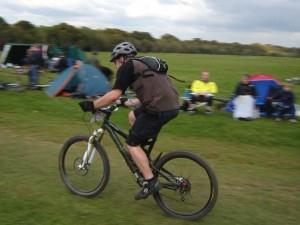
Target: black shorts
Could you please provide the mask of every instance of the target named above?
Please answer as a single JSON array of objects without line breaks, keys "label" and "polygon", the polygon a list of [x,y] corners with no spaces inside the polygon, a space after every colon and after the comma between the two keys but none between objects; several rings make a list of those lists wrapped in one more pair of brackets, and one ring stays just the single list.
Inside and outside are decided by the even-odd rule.
[{"label": "black shorts", "polygon": [[178,110],[175,110],[163,112],[156,113],[158,112],[150,112],[145,110],[141,108],[138,108],[134,110],[134,113],[136,120],[129,132],[129,135],[126,141],[127,144],[131,146],[136,146],[144,144],[148,142],[148,140],[156,138],[162,126],[172,119],[176,117],[178,113]]}]

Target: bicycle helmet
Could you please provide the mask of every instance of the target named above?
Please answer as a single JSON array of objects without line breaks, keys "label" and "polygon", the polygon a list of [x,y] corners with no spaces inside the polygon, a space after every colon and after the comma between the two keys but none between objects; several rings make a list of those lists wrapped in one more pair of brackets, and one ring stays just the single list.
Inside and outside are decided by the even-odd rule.
[{"label": "bicycle helmet", "polygon": [[121,56],[131,55],[135,56],[137,53],[137,51],[135,47],[132,43],[128,42],[122,42],[115,46],[111,54],[111,56],[110,63]]}]

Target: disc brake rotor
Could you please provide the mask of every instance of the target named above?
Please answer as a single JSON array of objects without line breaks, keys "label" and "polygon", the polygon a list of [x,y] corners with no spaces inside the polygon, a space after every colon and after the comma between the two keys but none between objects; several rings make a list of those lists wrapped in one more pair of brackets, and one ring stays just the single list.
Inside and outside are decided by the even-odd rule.
[{"label": "disc brake rotor", "polygon": [[74,169],[76,173],[77,174],[83,176],[85,176],[88,172],[88,166],[86,165],[82,166],[82,158],[79,157],[75,159],[74,162]]},{"label": "disc brake rotor", "polygon": [[180,177],[181,178],[177,178],[178,185],[178,189],[180,196],[181,201],[185,201],[186,197],[186,195],[190,192],[191,188],[191,184],[190,181],[184,178]]}]

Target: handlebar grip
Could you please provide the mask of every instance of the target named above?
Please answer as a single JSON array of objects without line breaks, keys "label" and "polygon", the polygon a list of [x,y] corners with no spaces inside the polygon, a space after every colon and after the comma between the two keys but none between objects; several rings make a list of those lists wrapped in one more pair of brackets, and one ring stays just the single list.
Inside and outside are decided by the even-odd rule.
[{"label": "handlebar grip", "polygon": [[97,111],[101,112],[106,114],[111,113],[117,109],[118,109],[118,105],[116,104],[112,104],[114,105],[110,105],[102,108],[98,108]]}]

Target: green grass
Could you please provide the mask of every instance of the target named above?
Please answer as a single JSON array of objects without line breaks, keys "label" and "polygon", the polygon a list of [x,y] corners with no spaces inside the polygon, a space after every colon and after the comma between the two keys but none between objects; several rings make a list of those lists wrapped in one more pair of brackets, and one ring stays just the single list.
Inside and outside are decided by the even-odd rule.
[{"label": "green grass", "polygon": [[[299,223],[300,197],[300,150],[300,125],[286,122],[278,123],[265,118],[250,122],[233,121],[230,114],[223,112],[217,112],[209,117],[200,112],[193,116],[182,114],[163,129],[153,154],[174,149],[187,149],[205,158],[214,169],[219,180],[219,199],[213,211],[200,221],[188,222],[175,219],[164,215],[152,199],[137,202],[133,200],[137,187],[133,178],[111,141],[105,140],[105,147],[109,156],[111,165],[111,178],[104,192],[96,198],[88,199],[70,194],[65,188],[60,179],[58,169],[58,154],[63,143],[68,137],[78,134],[88,134],[88,129],[82,120],[83,116],[77,105],[78,100],[63,98],[49,98],[43,92],[35,91],[16,92],[12,91],[0,91],[0,163],[1,167],[0,192],[0,224],[39,225],[57,224],[61,225],[78,224],[162,224],[216,224],[220,225],[231,224],[247,225],[251,224],[276,225],[290,225]],[[173,54],[159,54],[159,56],[167,60],[172,74],[181,79],[192,80],[198,77],[201,70],[208,69],[220,87],[220,96],[228,96],[244,72],[270,73],[281,79],[300,73],[300,59],[294,58],[222,56]],[[11,70],[0,70],[0,81],[12,82],[19,80],[25,84],[27,80],[26,76],[17,75]],[[125,129],[129,127],[126,119],[127,109],[121,109],[113,115],[113,121]],[[100,57],[104,65],[112,66],[105,62],[108,58],[109,53],[101,53]],[[43,84],[56,75],[45,73],[42,79]],[[300,86],[293,86],[296,95],[300,95]],[[175,83],[181,92],[186,84]]]}]

